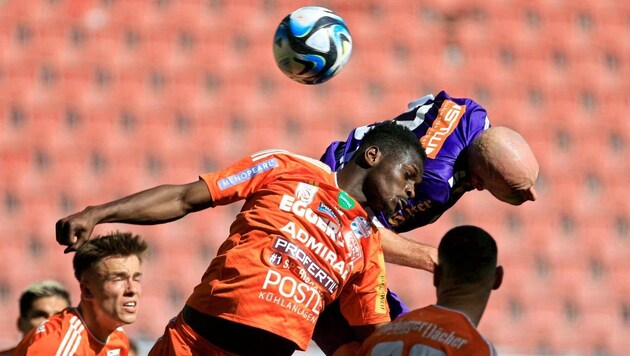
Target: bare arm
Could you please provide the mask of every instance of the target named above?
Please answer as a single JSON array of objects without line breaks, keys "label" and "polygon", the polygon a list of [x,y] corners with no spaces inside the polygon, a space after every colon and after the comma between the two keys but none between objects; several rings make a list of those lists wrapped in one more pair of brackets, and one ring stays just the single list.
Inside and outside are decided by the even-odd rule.
[{"label": "bare arm", "polygon": [[418,242],[418,241],[401,236],[392,231],[385,228],[379,228],[382,238],[382,246],[386,262],[397,264],[403,266],[421,269],[430,272],[434,272],[434,266],[437,262],[437,249],[432,246]]},{"label": "bare arm", "polygon": [[68,246],[65,252],[74,251],[89,239],[95,225],[102,223],[114,222],[145,225],[160,224],[176,220],[192,212],[198,211],[212,206],[212,198],[204,181],[200,180],[189,184],[177,185],[162,185],[110,202],[96,206],[90,206],[79,212],[59,220],[56,224],[56,239],[59,244]]}]

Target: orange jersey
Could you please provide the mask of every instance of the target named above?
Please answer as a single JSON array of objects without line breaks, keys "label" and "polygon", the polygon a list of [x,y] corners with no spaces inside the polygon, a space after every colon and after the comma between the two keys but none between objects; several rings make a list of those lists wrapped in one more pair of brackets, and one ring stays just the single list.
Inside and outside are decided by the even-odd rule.
[{"label": "orange jersey", "polygon": [[324,163],[284,151],[263,151],[241,160],[222,171],[200,176],[207,184],[215,206],[222,205],[245,199],[244,205],[231,227],[229,238],[224,242],[188,301],[188,305],[200,312],[265,330],[295,342],[303,351],[307,347],[319,314],[326,305],[339,297],[342,312],[351,325],[365,325],[389,322],[386,294],[385,268],[378,230],[371,225],[364,209],[336,185],[336,175]]},{"label": "orange jersey", "polygon": [[47,355],[68,356],[72,355],[93,356],[128,356],[129,340],[122,328],[118,328],[109,336],[106,344],[102,344],[89,332],[76,308],[68,308],[51,317],[29,333],[24,338],[18,345],[14,355]]},{"label": "orange jersey", "polygon": [[381,327],[366,339],[358,355],[476,355],[480,356],[497,354],[492,344],[480,334],[467,316],[459,311],[435,305],[431,305],[424,308],[414,310],[397,318],[391,323]]}]

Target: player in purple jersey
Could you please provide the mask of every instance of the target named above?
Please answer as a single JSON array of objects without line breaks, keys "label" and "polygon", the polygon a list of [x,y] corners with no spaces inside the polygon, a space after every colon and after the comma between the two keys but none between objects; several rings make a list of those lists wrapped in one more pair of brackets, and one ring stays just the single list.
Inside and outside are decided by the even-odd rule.
[{"label": "player in purple jersey", "polygon": [[[399,124],[407,127],[414,132],[427,152],[422,181],[417,185],[414,198],[409,200],[407,206],[390,217],[380,212],[374,212],[374,223],[381,226],[383,248],[387,262],[432,271],[436,256],[435,248],[397,234],[415,229],[434,222],[467,192],[474,189],[487,190],[498,199],[513,205],[519,205],[529,200],[536,200],[535,184],[538,174],[538,163],[530,147],[520,134],[505,127],[491,127],[486,110],[473,100],[466,98],[453,98],[443,91],[436,96],[429,95],[410,102],[407,111],[393,119]],[[345,323],[334,312],[334,308],[329,308],[320,318],[313,338],[326,354],[331,354],[349,340],[338,326]],[[359,146],[365,134],[374,124],[353,129],[346,141],[333,142],[320,159],[334,170],[340,169],[352,156]],[[392,319],[408,311],[405,305],[392,293],[387,293]]]},{"label": "player in purple jersey", "polygon": [[[409,103],[409,110],[393,119],[399,124],[410,128],[421,141],[429,158],[426,163],[422,182],[416,188],[416,194],[405,209],[392,216],[386,216],[382,213],[375,212],[378,219],[384,226],[397,232],[405,232],[432,223],[457,202],[465,192],[475,189],[481,190],[487,189],[499,199],[517,206],[528,200],[535,200],[534,184],[538,173],[538,166],[532,152],[524,141],[520,152],[513,152],[514,160],[519,162],[506,169],[519,176],[515,180],[524,180],[512,184],[508,181],[509,177],[502,176],[490,177],[489,170],[481,166],[483,162],[470,160],[472,154],[484,160],[484,149],[488,148],[481,135],[484,131],[491,136],[496,131],[505,131],[510,129],[498,128],[488,131],[490,124],[486,110],[471,99],[463,98],[451,98],[446,92],[440,92],[435,98],[431,94]],[[345,142],[333,142],[320,159],[336,171],[349,160],[360,144],[363,136],[374,125],[367,125],[353,130]],[[494,184],[486,184],[490,180],[501,180],[513,186],[513,191],[505,194]],[[511,142],[496,142],[496,150],[514,150],[510,146]],[[518,134],[512,131],[501,133],[503,137],[510,136],[510,141],[522,140]],[[525,154],[532,165],[526,167],[525,158],[515,157]]]}]

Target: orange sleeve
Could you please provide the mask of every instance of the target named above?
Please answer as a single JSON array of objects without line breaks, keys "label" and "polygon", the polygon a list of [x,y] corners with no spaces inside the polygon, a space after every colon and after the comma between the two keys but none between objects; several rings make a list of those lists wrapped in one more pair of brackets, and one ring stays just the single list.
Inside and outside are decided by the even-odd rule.
[{"label": "orange sleeve", "polygon": [[373,234],[371,238],[362,240],[363,244],[368,244],[368,250],[370,253],[366,255],[366,265],[364,271],[356,276],[350,285],[346,287],[340,296],[340,305],[342,313],[351,326],[363,325],[368,325],[390,322],[389,309],[386,298],[387,289],[385,271],[385,262],[381,244],[380,235],[377,229],[373,227]]},{"label": "orange sleeve", "polygon": [[13,356],[32,355],[42,355],[50,353],[57,349],[61,342],[61,336],[62,336],[60,324],[58,325],[51,320],[48,320],[28,333],[17,346]]},{"label": "orange sleeve", "polygon": [[206,184],[211,194],[214,206],[225,205],[245,198],[254,192],[272,176],[282,169],[287,164],[274,153],[279,151],[263,151],[242,159],[231,165],[227,168],[217,172],[200,175],[200,177]]}]

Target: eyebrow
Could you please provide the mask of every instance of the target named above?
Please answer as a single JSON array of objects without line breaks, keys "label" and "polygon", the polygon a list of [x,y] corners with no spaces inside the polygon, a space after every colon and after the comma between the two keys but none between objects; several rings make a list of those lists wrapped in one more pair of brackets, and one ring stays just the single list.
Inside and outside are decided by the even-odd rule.
[{"label": "eyebrow", "polygon": [[415,175],[421,176],[421,172],[424,170],[421,167],[415,164],[411,163],[410,163],[405,166],[410,167]]},{"label": "eyebrow", "polygon": [[48,317],[49,315],[47,311],[40,309],[34,309],[32,310],[31,311],[31,317]]}]

